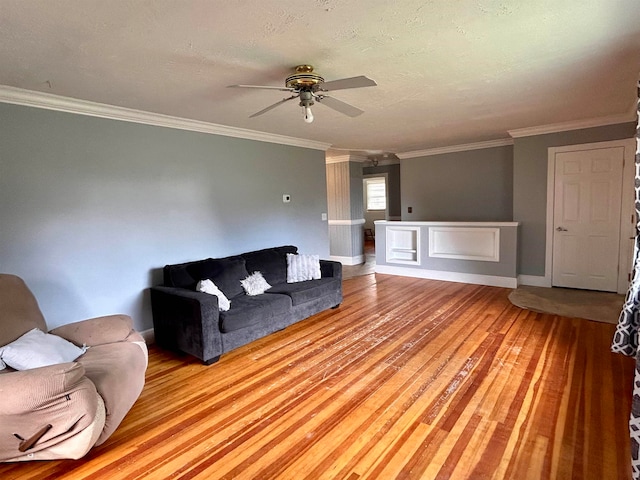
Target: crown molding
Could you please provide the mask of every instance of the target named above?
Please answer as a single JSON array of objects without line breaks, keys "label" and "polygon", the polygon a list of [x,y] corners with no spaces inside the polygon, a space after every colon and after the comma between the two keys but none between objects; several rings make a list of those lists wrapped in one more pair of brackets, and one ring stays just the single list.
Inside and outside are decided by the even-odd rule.
[{"label": "crown molding", "polygon": [[513,145],[513,141],[512,137],[507,139],[500,139],[480,142],[440,147],[422,150],[397,153],[397,157],[401,159],[407,159],[428,156],[459,152],[473,150],[500,147]]},{"label": "crown molding", "polygon": [[366,162],[368,160],[365,156],[349,155],[341,155],[337,156],[326,157],[326,164],[340,163],[344,162],[348,162],[350,161],[362,163]]},{"label": "crown molding", "polygon": [[2,85],[0,85],[0,102],[96,117],[122,121],[224,136],[326,151],[331,145],[326,143],[245,129],[149,112],[94,102]]},{"label": "crown molding", "polygon": [[574,121],[547,125],[536,126],[510,130],[508,132],[512,138],[516,138],[548,134],[574,130],[590,128],[631,122],[635,121],[635,111],[622,114]]},{"label": "crown molding", "polygon": [[325,162],[327,163],[325,164],[330,164],[347,162],[351,159],[349,155],[340,155],[338,156],[326,157]]}]

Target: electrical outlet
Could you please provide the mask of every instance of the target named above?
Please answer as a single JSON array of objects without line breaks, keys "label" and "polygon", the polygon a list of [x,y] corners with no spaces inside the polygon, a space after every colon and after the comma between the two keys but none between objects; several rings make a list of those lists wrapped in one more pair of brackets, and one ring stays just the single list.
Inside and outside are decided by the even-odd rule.
[{"label": "electrical outlet", "polygon": [[413,211],[412,207],[408,207],[408,213],[412,213],[412,209]]},{"label": "electrical outlet", "polygon": [[322,213],[321,216],[322,221],[327,221],[327,213]]}]

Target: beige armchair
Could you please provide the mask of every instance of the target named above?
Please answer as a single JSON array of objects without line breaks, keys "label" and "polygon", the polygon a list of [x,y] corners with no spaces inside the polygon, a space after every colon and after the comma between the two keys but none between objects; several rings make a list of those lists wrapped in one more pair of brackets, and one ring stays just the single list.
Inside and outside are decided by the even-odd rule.
[{"label": "beige armchair", "polygon": [[[144,383],[148,355],[144,340],[132,327],[131,317],[123,315],[111,315],[65,325],[48,332],[65,339],[79,347],[86,345],[89,349],[74,361],[18,371],[8,367],[0,371],[0,461],[46,460],[67,458],[74,459],[82,457],[94,446],[102,444],[116,429],[141,393]],[[14,275],[0,274],[0,349],[36,327],[46,333],[46,323],[35,298],[22,279]]]}]

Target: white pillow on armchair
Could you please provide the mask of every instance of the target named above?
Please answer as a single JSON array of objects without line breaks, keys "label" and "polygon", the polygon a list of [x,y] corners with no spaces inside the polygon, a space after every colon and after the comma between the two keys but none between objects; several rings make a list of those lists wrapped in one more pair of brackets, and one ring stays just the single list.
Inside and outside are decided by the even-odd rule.
[{"label": "white pillow on armchair", "polygon": [[41,331],[36,327],[9,344],[0,347],[0,371],[8,365],[16,370],[25,370],[74,361],[80,356],[85,353],[88,347],[84,346],[81,348],[61,337]]}]

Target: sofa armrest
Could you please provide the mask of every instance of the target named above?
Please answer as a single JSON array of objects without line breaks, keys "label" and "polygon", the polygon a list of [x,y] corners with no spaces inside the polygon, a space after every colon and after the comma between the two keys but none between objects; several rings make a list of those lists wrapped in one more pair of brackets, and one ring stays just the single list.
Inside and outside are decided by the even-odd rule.
[{"label": "sofa armrest", "polygon": [[80,346],[84,344],[88,346],[93,346],[124,341],[129,337],[133,329],[132,320],[128,315],[110,315],[85,320],[60,326],[50,331],[50,333],[57,335]]},{"label": "sofa armrest", "polygon": [[[30,438],[39,437],[27,452],[35,452],[47,448],[81,432],[94,421],[98,405],[98,395],[94,384],[84,375],[85,371],[81,364],[71,362],[22,371],[0,374],[0,422],[2,433],[0,437],[0,461],[17,457],[24,454],[19,451],[20,445]],[[45,434],[38,436],[37,432],[44,430]]]},{"label": "sofa armrest", "polygon": [[320,260],[321,276],[322,278],[329,277],[333,277],[337,278],[342,279],[342,265],[340,262],[328,260]]},{"label": "sofa armrest", "polygon": [[219,325],[219,315],[218,298],[214,295],[173,287],[157,286],[150,289],[155,341],[162,348],[191,354],[206,363],[214,362],[222,353],[222,340]]}]

